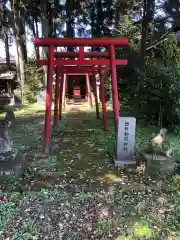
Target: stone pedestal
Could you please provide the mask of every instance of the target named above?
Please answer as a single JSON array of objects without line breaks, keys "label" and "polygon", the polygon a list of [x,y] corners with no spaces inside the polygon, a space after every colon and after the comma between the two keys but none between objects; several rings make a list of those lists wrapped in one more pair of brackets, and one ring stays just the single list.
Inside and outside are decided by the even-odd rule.
[{"label": "stone pedestal", "polygon": [[25,156],[20,153],[16,153],[12,151],[7,151],[3,153],[2,151],[0,154],[0,182],[6,181],[8,180],[12,180],[14,176],[15,177],[18,178],[22,175],[25,165]]},{"label": "stone pedestal", "polygon": [[154,174],[164,174],[173,173],[175,170],[176,163],[176,159],[174,157],[170,158],[169,158],[165,156],[157,155],[153,158],[153,154],[143,153],[141,155],[143,160],[146,164],[146,168],[149,173]]}]

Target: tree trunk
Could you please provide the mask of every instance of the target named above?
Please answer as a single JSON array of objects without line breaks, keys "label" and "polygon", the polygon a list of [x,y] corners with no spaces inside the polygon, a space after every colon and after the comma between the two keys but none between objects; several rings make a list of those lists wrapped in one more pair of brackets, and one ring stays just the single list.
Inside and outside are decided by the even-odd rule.
[{"label": "tree trunk", "polygon": [[39,38],[39,34],[38,25],[38,20],[37,19],[33,20],[35,21],[35,34],[36,38]]},{"label": "tree trunk", "polygon": [[[47,1],[45,4],[44,0],[41,0],[40,2],[41,16],[41,33],[42,37],[48,37],[49,35],[49,27],[48,12]],[[40,53],[40,58],[45,59],[49,58],[48,57],[48,48],[46,47],[42,47]],[[48,68],[47,66],[43,66],[44,78],[44,82],[43,84],[45,88],[47,84],[47,72]]]},{"label": "tree trunk", "polygon": [[[108,26],[112,26],[115,15],[114,17],[114,9],[112,9],[113,4],[114,6],[113,0],[109,0],[108,2],[107,0],[107,5],[108,19],[107,17],[108,21],[107,22]],[[105,30],[104,28],[103,35],[107,36],[111,36],[112,32],[109,28],[105,27],[107,28]],[[103,26],[101,27],[104,27],[104,23]]]},{"label": "tree trunk", "polygon": [[[102,33],[103,18],[102,11],[102,0],[97,0],[99,1],[94,1],[92,8],[91,19],[91,29],[92,37],[101,37]],[[100,47],[92,47],[92,51],[100,51]]]},{"label": "tree trunk", "polygon": [[4,36],[5,49],[6,57],[6,63],[9,68],[10,65],[10,60],[9,47],[9,43],[8,32],[6,32]]},{"label": "tree trunk", "polygon": [[[96,37],[100,37],[102,36],[102,32],[103,18],[102,11],[103,13],[102,4],[102,0],[98,0],[100,1],[97,1],[97,11],[96,26]],[[100,51],[100,47],[95,47],[94,50],[96,51]]]},{"label": "tree trunk", "polygon": [[103,21],[102,16],[103,18],[102,11],[103,11],[102,6],[102,1],[100,0],[97,2],[97,17],[96,32],[96,37],[101,37],[102,23]]},{"label": "tree trunk", "polygon": [[141,56],[144,57],[145,57],[146,53],[146,48],[152,43],[153,33],[154,32],[153,25],[154,16],[155,8],[155,0],[150,0],[152,1],[146,0],[144,0],[143,10],[142,27],[141,45]]},{"label": "tree trunk", "polygon": [[25,74],[25,64],[24,59],[22,46],[20,41],[16,40],[17,52],[17,64],[19,75],[20,84],[21,98],[22,104],[24,104],[24,90]]},{"label": "tree trunk", "polygon": [[96,22],[95,8],[95,3],[93,3],[91,14],[91,33],[92,37],[95,37],[96,35],[96,25],[95,20]]},{"label": "tree trunk", "polygon": [[[67,0],[66,3],[66,25],[67,27],[66,32],[66,36],[69,37],[73,38],[74,36],[74,16],[73,12],[74,8],[74,0]],[[73,51],[74,49],[74,47],[68,47],[68,49],[67,47],[68,51]]]},{"label": "tree trunk", "polygon": [[23,57],[24,62],[27,63],[27,53],[26,40],[25,25],[25,21],[24,12],[20,9],[18,8],[14,10],[14,16],[15,30],[15,34],[16,38],[19,42],[19,44],[21,47],[21,49]]},{"label": "tree trunk", "polygon": [[[142,23],[141,42],[141,56],[144,60],[144,72],[146,63],[145,58],[147,54],[149,54],[146,50],[147,47],[152,43],[153,33],[154,32],[153,25],[154,16],[155,8],[155,0],[144,0],[143,3],[143,12]],[[141,98],[140,97],[140,91],[142,87],[142,83],[140,79],[138,78],[136,91],[134,100],[137,111],[139,111],[140,107]]]},{"label": "tree trunk", "polygon": [[[33,22],[33,27],[34,31],[33,29],[33,34],[35,38],[39,38],[38,22],[39,21],[35,18]],[[40,52],[38,47],[37,49],[35,46],[35,50],[36,56],[40,57],[38,56],[40,56]]]},{"label": "tree trunk", "polygon": [[14,21],[12,26],[13,30],[14,37],[17,49],[17,59],[16,63],[17,69],[17,77],[20,84],[21,96],[22,105],[24,102],[24,91],[25,73],[25,62],[27,62],[27,52],[25,36],[25,23],[24,19],[23,14],[19,9],[14,9]]},{"label": "tree trunk", "polygon": [[115,25],[116,29],[119,29],[121,24],[123,24],[124,20],[124,16],[126,12],[127,8],[127,1],[117,0],[116,2],[115,17]]},{"label": "tree trunk", "polygon": [[54,22],[52,10],[54,6],[53,3],[49,2],[47,4],[48,18],[49,31],[48,36],[51,37],[55,35],[54,28]]}]

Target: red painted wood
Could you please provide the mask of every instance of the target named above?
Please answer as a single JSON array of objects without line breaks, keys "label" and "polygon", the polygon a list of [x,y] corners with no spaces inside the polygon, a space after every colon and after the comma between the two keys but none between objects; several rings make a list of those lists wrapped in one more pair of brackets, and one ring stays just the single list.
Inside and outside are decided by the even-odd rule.
[{"label": "red painted wood", "polygon": [[84,47],[79,47],[79,60],[83,60],[84,58]]},{"label": "red painted wood", "polygon": [[97,89],[96,80],[95,73],[93,73],[93,81],[94,95],[95,99],[96,111],[96,118],[99,119],[100,119],[99,109],[99,105],[97,95]]},{"label": "red painted wood", "polygon": [[86,74],[86,82],[87,94],[88,102],[90,106],[91,108],[92,106],[92,102],[91,89],[90,83],[89,74]]},{"label": "red painted wood", "polygon": [[59,109],[60,93],[60,68],[58,67],[56,67],[56,76],[55,91],[55,100],[54,115],[54,122],[53,126],[56,127],[58,119],[59,119]]},{"label": "red painted wood", "polygon": [[51,127],[51,116],[52,98],[52,91],[53,77],[53,73],[54,55],[54,46],[50,46],[49,49],[48,69],[47,83],[46,94],[46,110],[45,117],[44,134],[44,152],[45,154],[49,154],[50,135]]},{"label": "red painted wood", "polygon": [[[106,60],[103,59],[99,60],[54,60],[54,65],[62,65],[66,67],[66,65],[74,65],[74,66],[78,65],[82,66],[87,65],[93,66],[96,65],[110,65],[110,60]],[[114,60],[116,66],[117,65],[127,65],[128,61],[128,60],[123,59],[121,60]],[[48,65],[48,60],[37,60],[37,64],[40,65]]]},{"label": "red painted wood", "polygon": [[[88,74],[92,74],[93,71],[97,73],[99,73],[99,67],[94,67],[90,66],[80,67],[76,66],[78,67],[74,66],[73,67],[69,66],[65,66],[67,67],[63,67],[63,71],[69,75],[83,75],[87,73],[88,71]],[[108,66],[103,66],[103,70],[107,72],[109,71],[110,67]],[[56,68],[56,66],[53,67]]]},{"label": "red painted wood", "polygon": [[50,45],[59,46],[111,46],[109,45],[119,46],[128,45],[128,39],[124,38],[119,38],[116,37],[112,38],[37,38],[33,39],[35,46],[46,46]]},{"label": "red painted wood", "polygon": [[[90,75],[92,75],[94,71],[94,73],[99,73],[99,68],[96,68],[95,71],[92,67],[91,69],[93,70],[85,71],[81,71],[81,69],[77,67],[76,66],[76,69],[74,69],[70,68],[73,70],[74,70],[74,71],[71,72],[73,73],[68,73],[70,72],[68,69],[67,75],[74,75],[72,76],[85,75],[87,73]],[[102,67],[103,69],[104,74],[105,74],[110,71],[108,70],[110,69],[109,66],[105,66],[107,67]],[[77,71],[76,70],[77,69],[79,71]],[[77,72],[73,72],[75,71],[76,71]],[[66,70],[66,67],[65,68]]]},{"label": "red painted wood", "polygon": [[63,93],[63,89],[64,79],[64,74],[62,70],[61,74],[60,83],[60,92],[59,107],[59,120],[61,120],[62,116],[62,103],[63,95],[62,97]]},{"label": "red painted wood", "polygon": [[103,120],[104,124],[104,131],[107,132],[108,130],[108,125],[107,114],[106,107],[105,92],[104,85],[104,81],[103,77],[104,78],[101,66],[99,70],[100,86],[101,99],[102,105]]},{"label": "red painted wood", "polygon": [[[90,52],[84,52],[84,58],[95,58],[99,57],[98,58],[100,57],[105,58],[109,57],[109,53],[107,52],[99,52],[94,51]],[[55,57],[58,58],[73,57],[79,57],[79,52],[55,52]]]},{"label": "red painted wood", "polygon": [[117,79],[116,69],[115,54],[115,48],[112,44],[109,49],[110,54],[111,68],[111,76],[112,90],[113,106],[114,119],[115,129],[115,134],[117,134],[118,128],[118,119],[120,114],[119,113],[119,101],[118,96]]},{"label": "red painted wood", "polygon": [[62,100],[63,107],[65,110],[66,104],[66,92],[67,78],[67,74],[64,74],[63,83],[63,87]]},{"label": "red painted wood", "polygon": [[[78,72],[74,73],[70,73],[64,72],[69,76],[84,76],[87,72],[88,71],[80,73]],[[92,75],[92,72],[88,72],[89,75]]]}]

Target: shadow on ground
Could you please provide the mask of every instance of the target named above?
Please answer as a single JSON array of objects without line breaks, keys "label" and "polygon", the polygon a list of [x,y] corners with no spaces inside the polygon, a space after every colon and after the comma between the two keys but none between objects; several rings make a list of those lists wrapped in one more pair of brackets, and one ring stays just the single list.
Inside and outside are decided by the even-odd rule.
[{"label": "shadow on ground", "polygon": [[109,127],[109,132],[104,134],[103,127],[103,120],[96,120],[95,112],[88,107],[88,105],[84,103],[80,105],[68,104],[68,112],[64,115],[63,120],[59,121],[57,128],[52,131],[50,151],[50,156],[47,157],[42,154],[43,133],[44,121],[42,116],[30,116],[30,118],[19,118],[18,122],[22,124],[20,129],[18,124],[14,132],[14,141],[18,149],[26,154],[27,159],[30,163],[26,177],[22,179],[23,191],[29,189],[37,191],[43,187],[52,187],[56,184],[60,184],[63,188],[67,188],[72,191],[76,191],[78,189],[82,189],[88,191],[95,191],[98,189],[115,189],[117,186],[128,190],[135,188],[145,188],[150,185],[156,187],[155,183],[148,177],[150,176],[145,177],[131,169],[121,171],[114,168],[112,163],[115,152],[115,145],[112,112],[108,111]]}]

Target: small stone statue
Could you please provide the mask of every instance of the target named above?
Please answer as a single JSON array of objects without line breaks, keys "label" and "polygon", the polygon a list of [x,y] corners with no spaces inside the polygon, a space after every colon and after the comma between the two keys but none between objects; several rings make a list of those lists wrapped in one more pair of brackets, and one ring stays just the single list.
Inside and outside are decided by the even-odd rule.
[{"label": "small stone statue", "polygon": [[24,154],[23,154],[19,152],[15,149],[13,147],[12,142],[9,135],[9,131],[10,129],[13,125],[13,121],[15,120],[15,116],[13,112],[14,111],[8,111],[6,114],[5,119],[0,121],[0,183],[1,181],[3,182],[8,180],[12,180],[12,177],[20,177],[22,174],[26,166],[25,158]]},{"label": "small stone statue", "polygon": [[140,160],[139,163],[139,167],[141,167],[144,163],[144,172],[148,171],[148,173],[157,175],[161,176],[165,174],[171,173],[175,171],[176,162],[176,158],[172,148],[169,142],[165,139],[167,131],[167,129],[165,128],[161,128],[158,134],[153,133],[149,139],[148,148],[144,149],[144,150],[141,154]]},{"label": "small stone statue", "polygon": [[148,153],[152,153],[154,156],[159,155],[165,156],[169,158],[171,158],[173,154],[173,151],[171,147],[169,142],[165,141],[165,137],[166,137],[167,130],[166,128],[162,128],[158,134],[153,133],[149,141],[148,148]]},{"label": "small stone statue", "polygon": [[[7,156],[12,155],[14,156],[14,152],[12,148],[12,141],[10,140],[9,131],[9,130],[12,125],[12,123],[15,118],[14,113],[9,111],[6,114],[5,119],[0,121],[0,161],[5,160]],[[9,157],[8,158],[9,160]]]}]

